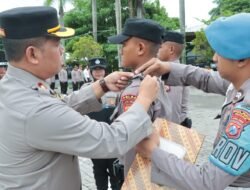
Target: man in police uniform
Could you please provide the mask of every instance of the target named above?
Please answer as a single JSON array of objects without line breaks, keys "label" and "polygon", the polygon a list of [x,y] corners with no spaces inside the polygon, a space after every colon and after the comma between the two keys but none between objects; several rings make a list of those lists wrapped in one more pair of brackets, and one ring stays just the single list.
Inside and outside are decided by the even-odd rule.
[{"label": "man in police uniform", "polygon": [[119,91],[127,85],[132,73],[115,72],[68,96],[60,97],[46,85],[45,80],[59,72],[61,68],[63,49],[60,44],[60,38],[74,35],[74,29],[64,28],[59,25],[56,10],[50,7],[22,7],[0,12],[0,35],[3,39],[3,44],[10,64],[7,72],[0,82],[0,184],[0,189],[20,189],[77,190],[81,189],[81,180],[77,156],[96,158],[103,158],[116,157],[123,154],[141,140],[152,132],[151,121],[147,114],[147,110],[157,94],[156,77],[146,77],[142,82],[138,98],[131,108],[110,125],[92,120],[87,116],[81,116],[89,112],[100,110],[102,105],[99,98],[107,91]]},{"label": "man in police uniform", "polygon": [[[111,43],[122,44],[122,48],[121,53],[122,57],[122,67],[127,68],[134,70],[145,63],[153,57],[156,57],[157,53],[162,41],[162,37],[164,29],[156,22],[152,20],[146,19],[130,18],[125,21],[123,32],[121,34],[114,36],[108,38]],[[119,103],[117,110],[117,116],[128,110],[133,103],[137,97],[140,84],[143,76],[139,74],[134,77],[130,85],[121,93],[118,101]],[[170,100],[167,100],[168,98],[164,88],[164,84],[159,81],[160,89],[157,99],[151,107],[148,112],[153,122],[157,117],[162,117],[166,118],[171,119]],[[120,161],[124,164],[124,173],[126,177],[126,175],[135,157],[135,152],[133,147]]]},{"label": "man in police uniform", "polygon": [[[140,153],[145,156],[151,158],[152,162],[152,178],[153,182],[170,186],[180,189],[195,190],[199,189],[220,190],[224,189],[229,185],[237,187],[250,187],[250,143],[249,139],[250,135],[250,40],[249,36],[250,24],[250,13],[241,13],[225,18],[220,18],[213,22],[206,28],[205,33],[209,43],[215,52],[213,59],[217,64],[218,72],[213,71],[209,72],[196,67],[173,63],[162,63],[156,59],[151,60],[136,71],[137,72],[144,71],[144,74],[164,75],[162,77],[170,85],[181,85],[185,84],[192,85],[207,92],[211,92],[226,95],[226,100],[222,107],[220,126],[214,145],[214,149],[209,157],[209,162],[200,166],[196,166],[179,159],[176,156],[163,151],[157,148],[158,136],[154,135],[148,140],[143,141],[137,148]],[[228,81],[232,82],[228,87]]]},{"label": "man in police uniform", "polygon": [[72,89],[73,91],[77,91],[79,86],[79,76],[78,72],[79,74],[78,69],[78,65],[74,65],[74,67],[72,71],[71,72],[71,77],[72,85]]},{"label": "man in police uniform", "polygon": [[[186,127],[191,128],[192,122],[187,116],[188,109],[188,105],[189,87],[185,86],[173,86],[165,85],[166,89],[166,90],[171,101],[172,107],[171,106],[172,116],[172,121],[176,123],[180,124]],[[157,56],[160,60],[165,61],[169,61],[177,63],[181,63],[179,61],[182,51],[184,47],[184,38],[182,34],[178,32],[170,31],[165,31],[163,37],[163,42],[158,52]]]},{"label": "man in police uniform", "polygon": [[58,76],[60,83],[61,94],[67,94],[68,84],[68,74],[66,68],[65,70],[65,65],[62,65],[62,67],[59,73],[58,72]]}]

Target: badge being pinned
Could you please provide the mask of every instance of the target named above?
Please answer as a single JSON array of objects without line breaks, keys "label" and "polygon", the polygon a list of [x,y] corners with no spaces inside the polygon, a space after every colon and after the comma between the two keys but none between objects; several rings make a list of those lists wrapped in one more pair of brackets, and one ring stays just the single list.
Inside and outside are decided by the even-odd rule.
[{"label": "badge being pinned", "polygon": [[124,112],[128,110],[134,102],[136,100],[137,96],[133,95],[127,95],[129,94],[122,96],[121,98],[122,104],[122,108]]}]

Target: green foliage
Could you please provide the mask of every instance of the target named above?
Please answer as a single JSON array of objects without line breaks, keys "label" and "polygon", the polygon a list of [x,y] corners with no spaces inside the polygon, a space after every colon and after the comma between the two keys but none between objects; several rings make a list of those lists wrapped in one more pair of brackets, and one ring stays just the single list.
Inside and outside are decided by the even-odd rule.
[{"label": "green foliage", "polygon": [[77,60],[78,63],[85,64],[84,58],[86,57],[90,59],[90,58],[97,57],[102,57],[103,55],[103,46],[94,41],[93,37],[91,36],[83,36],[85,37],[80,37],[76,40],[74,42],[72,46],[72,53],[69,61],[72,62],[72,60]]},{"label": "green foliage", "polygon": [[[110,70],[114,70],[118,68],[117,51],[117,46],[115,45],[107,44],[107,39],[108,37],[116,34],[115,4],[115,0],[97,0],[97,39],[98,43],[102,44],[103,50],[103,55],[108,61],[110,65]],[[64,21],[65,25],[76,29],[76,36],[66,41],[66,51],[70,53],[71,57],[71,60],[76,58],[76,54],[77,49],[75,43],[80,40],[78,39],[88,35],[92,35],[92,6],[90,0],[74,0],[73,4],[75,8],[70,11],[64,15]],[[144,1],[144,12],[146,18],[152,19],[157,21],[166,28],[172,29],[176,29],[180,26],[177,18],[169,18],[165,8],[160,6],[159,0],[155,0],[153,1]],[[121,0],[122,23],[124,23],[127,18],[129,18],[129,0]],[[91,57],[91,55],[86,55],[86,57]],[[77,57],[78,59],[80,55],[79,54]],[[91,51],[85,51],[90,52]]]},{"label": "green foliage", "polygon": [[218,6],[212,9],[209,13],[211,15],[211,19],[209,20],[214,20],[219,17],[222,16],[230,16],[237,13],[244,12],[250,12],[250,1],[248,0],[214,0],[214,4],[215,2]]},{"label": "green foliage", "polygon": [[144,4],[145,14],[145,18],[147,18],[152,19],[156,21],[160,24],[165,28],[173,30],[177,29],[180,27],[179,23],[179,19],[177,18],[169,18],[168,13],[167,13],[165,8],[160,6],[160,4],[159,0],[156,0],[151,2],[147,2]]},{"label": "green foliage", "polygon": [[[204,22],[204,23],[208,24],[219,17],[224,16],[230,16],[237,13],[246,12],[250,12],[250,1],[248,0],[214,0],[213,2],[218,5],[216,7],[212,9],[209,13],[211,16],[209,20]],[[193,52],[197,54],[197,55],[201,55],[200,59],[197,60],[197,62],[207,62],[211,60],[213,55],[213,51],[208,43],[207,38],[206,40],[205,34],[203,30],[196,32],[196,37],[194,41],[192,42],[195,47],[194,46]]]},{"label": "green foliage", "polygon": [[193,52],[198,55],[200,55],[197,60],[197,63],[207,63],[211,61],[213,55],[213,51],[210,46],[207,40],[205,35],[204,30],[202,30],[200,31],[195,33],[196,37],[192,42],[193,43],[195,47],[194,46]]},{"label": "green foliage", "polygon": [[103,44],[104,56],[108,61],[108,71],[110,72],[119,70],[118,61],[117,49],[117,45],[111,44]]}]

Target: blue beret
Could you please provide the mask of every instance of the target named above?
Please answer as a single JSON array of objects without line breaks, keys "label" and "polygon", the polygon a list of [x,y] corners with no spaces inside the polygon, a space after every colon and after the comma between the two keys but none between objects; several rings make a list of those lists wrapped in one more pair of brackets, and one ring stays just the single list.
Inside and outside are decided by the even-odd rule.
[{"label": "blue beret", "polygon": [[250,58],[250,13],[241,13],[228,17],[220,18],[213,22],[205,29],[205,33],[209,43],[216,53],[225,58],[236,60]]}]

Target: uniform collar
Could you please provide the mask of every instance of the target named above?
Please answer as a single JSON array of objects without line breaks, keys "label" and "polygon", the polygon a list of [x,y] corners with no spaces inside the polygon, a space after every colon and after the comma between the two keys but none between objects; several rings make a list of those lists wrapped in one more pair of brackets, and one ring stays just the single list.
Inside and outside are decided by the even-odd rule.
[{"label": "uniform collar", "polygon": [[6,74],[9,75],[19,81],[21,81],[28,86],[33,86],[35,84],[42,83],[46,83],[46,82],[38,78],[32,74],[22,69],[16,67],[10,64],[9,63],[8,68]]},{"label": "uniform collar", "polygon": [[250,79],[249,79],[245,81],[238,91],[235,90],[233,101],[235,103],[243,99],[244,97],[244,99],[247,98],[246,101],[249,102],[248,98],[249,99],[250,99],[249,96],[250,92],[249,88],[250,90]]},{"label": "uniform collar", "polygon": [[245,81],[242,86],[241,86],[239,91],[243,92],[242,93],[242,97],[244,97],[244,102],[248,102],[246,103],[250,104],[250,79],[249,79]]}]

